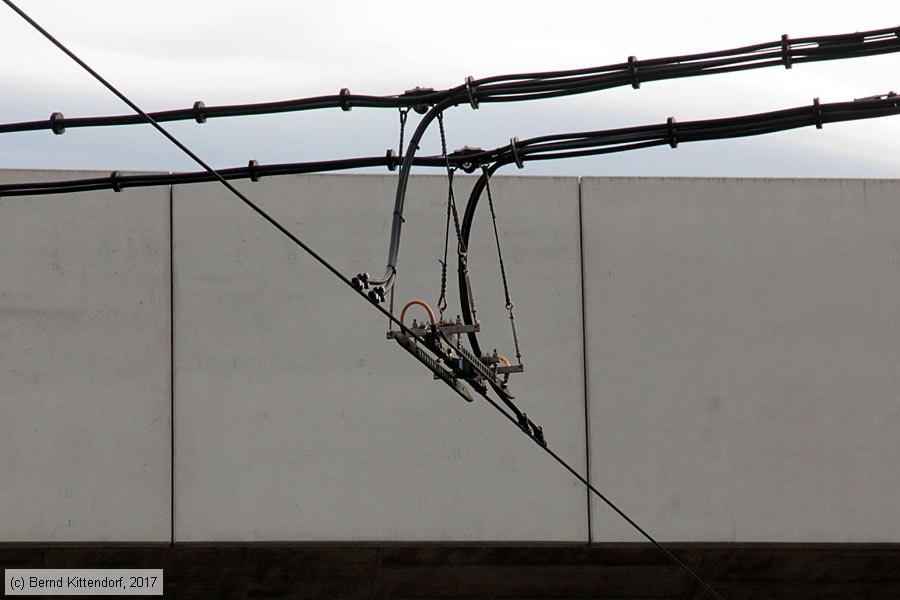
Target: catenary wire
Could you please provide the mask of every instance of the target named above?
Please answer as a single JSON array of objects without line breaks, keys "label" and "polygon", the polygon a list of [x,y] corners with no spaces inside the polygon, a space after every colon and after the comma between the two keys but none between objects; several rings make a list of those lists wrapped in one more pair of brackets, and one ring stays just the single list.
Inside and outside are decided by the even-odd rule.
[{"label": "catenary wire", "polygon": [[[346,87],[336,94],[271,102],[210,106],[198,101],[190,108],[148,112],[155,122],[190,121],[201,123],[213,118],[238,117],[337,108],[348,111],[354,108],[405,108],[430,106],[448,99],[454,104],[535,100],[585,93],[622,86],[640,87],[641,83],[694,76],[717,74],[777,66],[791,67],[795,64],[869,56],[900,51],[900,27],[853,33],[793,39],[783,36],[781,40],[726,50],[642,60],[631,57],[627,62],[589,68],[503,75],[467,80],[467,84],[443,90],[414,89],[403,93],[384,96],[353,94]],[[49,130],[59,134],[70,128],[133,125],[147,122],[140,114],[95,116],[67,118],[57,111],[48,119],[0,124],[0,133]]]},{"label": "catenary wire", "polygon": [[[717,119],[662,123],[623,128],[544,135],[517,141],[516,152],[522,161],[548,160],[631,151],[658,146],[725,139],[768,134],[803,127],[895,115],[900,113],[900,97],[892,92],[880,96],[861,99],[850,102],[821,103],[762,113]],[[60,181],[0,184],[0,196],[19,196],[52,194],[165,185],[177,185],[217,181],[219,177],[229,180],[337,171],[362,168],[396,166],[397,158],[389,153],[383,156],[265,165],[255,164],[218,170],[215,174],[208,171],[170,174],[124,174],[114,172],[107,176]],[[507,145],[489,150],[470,150],[435,156],[414,157],[411,164],[421,167],[442,168],[489,164],[512,156],[512,145]]]},{"label": "catenary wire", "polygon": [[[202,167],[216,176],[216,179],[251,208],[352,289],[363,295],[350,281],[325,259],[215,172],[212,168],[142,110],[137,105],[94,70],[23,11],[10,0],[2,0],[13,10],[45,37],[151,124],[155,128]],[[622,517],[633,527],[717,599],[722,599],[715,589],[642,528],[558,455],[540,442],[534,436],[528,435],[535,442]],[[403,323],[376,303],[372,303],[376,309],[393,321],[407,334],[413,334]],[[486,394],[481,394],[493,407],[517,425],[514,419]]]}]

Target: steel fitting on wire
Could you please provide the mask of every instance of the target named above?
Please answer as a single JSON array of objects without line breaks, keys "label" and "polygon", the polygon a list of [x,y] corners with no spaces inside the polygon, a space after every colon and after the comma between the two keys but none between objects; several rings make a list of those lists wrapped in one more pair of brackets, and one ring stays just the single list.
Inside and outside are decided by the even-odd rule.
[{"label": "steel fitting on wire", "polygon": [[[420,96],[428,96],[434,94],[435,92],[434,88],[417,86],[405,91],[402,97],[404,99],[413,99]],[[434,103],[432,102],[423,102],[417,103],[411,102],[409,105],[416,113],[425,115]]]}]

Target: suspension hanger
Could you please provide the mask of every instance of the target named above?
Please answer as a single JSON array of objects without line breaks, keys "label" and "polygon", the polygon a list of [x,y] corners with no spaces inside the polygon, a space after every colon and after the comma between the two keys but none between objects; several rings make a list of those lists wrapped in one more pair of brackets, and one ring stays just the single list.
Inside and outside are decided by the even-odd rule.
[{"label": "suspension hanger", "polygon": [[[460,219],[454,192],[454,176],[458,168],[456,159],[452,164],[448,152],[443,115],[438,112],[436,116],[441,137],[441,150],[447,177],[447,206],[444,230],[443,259],[439,259],[440,268],[440,285],[436,313],[428,303],[420,299],[412,299],[403,306],[399,318],[404,330],[397,331],[390,328],[387,335],[433,372],[435,378],[443,381],[467,401],[472,401],[472,391],[489,399],[488,394],[492,389],[510,411],[520,427],[542,445],[546,445],[542,429],[527,417],[513,402],[514,398],[508,387],[510,374],[524,371],[522,363],[505,265],[503,259],[495,208],[490,190],[489,199],[507,310],[510,316],[517,361],[515,366],[504,356],[496,351],[483,354],[475,336],[481,330],[477,319],[468,268],[468,232],[463,232],[467,227]],[[450,249],[451,220],[455,234],[460,287],[466,289],[463,312],[465,319],[458,315],[455,320],[446,318],[447,303],[447,271]],[[421,321],[414,319],[409,326],[405,321],[408,310],[415,305],[424,309],[428,318]],[[453,153],[454,158],[467,154],[476,155],[481,150],[466,148]],[[461,164],[472,172],[481,165],[474,161]],[[463,344],[462,334],[466,334],[470,342],[471,350]],[[488,185],[484,175],[479,181]],[[392,283],[396,281],[396,272]]]}]

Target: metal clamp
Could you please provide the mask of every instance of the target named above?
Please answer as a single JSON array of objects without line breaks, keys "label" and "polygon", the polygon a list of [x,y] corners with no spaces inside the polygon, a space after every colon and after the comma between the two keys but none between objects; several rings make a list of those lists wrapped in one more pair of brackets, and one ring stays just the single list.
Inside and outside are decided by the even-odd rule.
[{"label": "metal clamp", "polygon": [[465,156],[479,154],[485,152],[481,147],[463,146],[465,147],[453,151],[448,157],[448,158],[453,160],[463,171],[469,174],[472,173],[485,163],[479,160],[465,160]]},{"label": "metal clamp", "polygon": [[391,148],[386,150],[386,164],[389,171],[394,171],[397,169],[399,162],[399,158],[396,151]]},{"label": "metal clamp", "polygon": [[631,82],[631,86],[635,89],[639,89],[641,85],[638,74],[639,69],[637,60],[635,56],[629,56],[627,61],[629,74]]},{"label": "metal clamp", "polygon": [[866,101],[886,99],[896,97],[898,94],[895,92],[891,91],[885,94],[878,94],[865,97],[854,98],[854,102]]},{"label": "metal clamp", "polygon": [[[423,87],[417,86],[417,87],[404,91],[404,97],[412,97],[429,95],[434,93],[434,89],[430,87]],[[421,114],[427,113],[431,104],[426,102],[425,103],[415,104],[411,104],[409,105],[416,113]]]},{"label": "metal clamp", "polygon": [[205,123],[207,120],[207,116],[205,112],[206,106],[204,102],[197,100],[193,105],[194,119],[199,124]]},{"label": "metal clamp", "polygon": [[364,289],[368,289],[369,285],[369,274],[366,272],[357,274],[357,275],[351,279],[351,283],[353,287],[359,291],[361,291]]},{"label": "metal clamp", "polygon": [[817,129],[823,129],[823,113],[819,98],[814,98],[813,103],[813,108],[815,120],[815,124]]},{"label": "metal clamp", "polygon": [[61,135],[65,132],[65,128],[63,123],[65,119],[63,113],[59,112],[55,112],[51,114],[51,115],[49,120],[52,132],[57,135]]},{"label": "metal clamp", "polygon": [[348,112],[351,110],[350,101],[350,97],[351,93],[348,88],[342,88],[339,93],[339,101],[340,107],[343,111]]},{"label": "metal clamp", "polygon": [[252,182],[258,182],[260,177],[258,170],[259,166],[258,161],[254,160],[250,160],[248,164],[248,171],[249,177]]},{"label": "metal clamp", "polygon": [[790,40],[788,34],[783,34],[781,38],[782,63],[786,69],[792,69],[792,57],[790,51]]},{"label": "metal clamp", "polygon": [[479,104],[476,96],[477,88],[474,84],[474,80],[473,76],[467,76],[465,79],[465,85],[468,98],[470,104],[473,109],[479,109]]},{"label": "metal clamp", "polygon": [[524,167],[523,161],[519,154],[517,144],[518,146],[519,140],[517,137],[512,137],[510,141],[511,150],[514,161],[516,165],[519,169],[523,169]]},{"label": "metal clamp", "polygon": [[673,117],[668,117],[667,122],[668,142],[671,148],[676,148],[678,145],[678,141],[676,133],[676,119]]},{"label": "metal clamp", "polygon": [[370,290],[367,295],[370,301],[376,304],[384,303],[385,299],[385,292],[383,287],[380,286]]}]

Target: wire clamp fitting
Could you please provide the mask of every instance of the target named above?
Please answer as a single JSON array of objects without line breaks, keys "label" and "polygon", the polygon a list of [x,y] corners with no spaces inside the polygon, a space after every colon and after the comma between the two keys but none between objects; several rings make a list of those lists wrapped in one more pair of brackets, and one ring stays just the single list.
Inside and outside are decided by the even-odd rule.
[{"label": "wire clamp fitting", "polygon": [[350,88],[341,88],[341,92],[337,95],[340,97],[339,102],[340,102],[341,110],[345,112],[350,112],[350,109],[353,108],[350,104]]},{"label": "wire clamp fitting", "polygon": [[110,181],[112,189],[117,193],[122,191],[122,189],[119,173],[118,171],[113,171],[110,176]]},{"label": "wire clamp fitting", "polygon": [[384,289],[380,286],[371,290],[370,290],[367,296],[375,305],[385,302],[385,296]]},{"label": "wire clamp fitting", "polygon": [[[434,89],[430,87],[422,87],[419,86],[405,91],[403,95],[404,98],[413,98],[417,96],[422,96],[429,95],[434,93]],[[416,113],[421,114],[427,113],[432,103],[422,102],[424,103],[414,104],[412,103],[408,104]]]},{"label": "wire clamp fitting", "polygon": [[484,153],[483,149],[479,147],[465,146],[463,148],[455,150],[448,156],[458,167],[468,174],[470,174],[474,172],[485,163],[483,161],[475,159],[466,160],[466,156]]},{"label": "wire clamp fitting", "polygon": [[519,154],[518,149],[519,139],[516,137],[512,137],[510,141],[511,152],[516,165],[519,169],[523,169],[524,167],[523,161]]},{"label": "wire clamp fitting", "polygon": [[813,108],[815,121],[815,125],[817,129],[823,129],[823,113],[822,108],[820,104],[820,100],[818,97],[813,99]]},{"label": "wire clamp fitting", "polygon": [[259,165],[258,161],[254,160],[250,160],[248,164],[248,171],[249,177],[252,182],[258,182],[260,177],[259,170],[258,172]]},{"label": "wire clamp fitting", "polygon": [[392,148],[386,150],[386,165],[389,171],[394,171],[397,169],[399,162],[399,158],[396,151]]},{"label": "wire clamp fitting", "polygon": [[474,77],[470,75],[465,78],[465,85],[468,98],[470,106],[474,109],[479,109],[479,104],[476,96],[477,88],[474,83]]},{"label": "wire clamp fitting", "polygon": [[638,72],[639,72],[638,62],[635,56],[628,56],[628,62],[627,60],[629,74],[632,88],[634,89],[639,89],[641,85]]},{"label": "wire clamp fitting", "polygon": [[792,58],[790,48],[790,39],[788,35],[784,34],[781,38],[782,63],[786,69],[792,69]]},{"label": "wire clamp fitting", "polygon": [[678,144],[678,141],[676,133],[676,119],[673,117],[668,117],[667,122],[668,142],[671,148],[677,148]]},{"label": "wire clamp fitting", "polygon": [[54,134],[59,135],[63,134],[65,131],[64,121],[65,119],[63,113],[59,112],[53,112],[51,115],[49,120],[51,129]]},{"label": "wire clamp fitting", "polygon": [[366,272],[358,274],[351,279],[351,283],[354,288],[360,292],[364,289],[368,289],[369,285],[369,274]]},{"label": "wire clamp fitting", "polygon": [[532,434],[533,438],[542,446],[546,448],[547,446],[547,442],[543,433],[542,427],[538,426],[532,422],[533,429]]},{"label": "wire clamp fitting", "polygon": [[518,419],[518,425],[523,431],[529,435],[532,435],[531,426],[531,422],[526,413],[522,412]]},{"label": "wire clamp fitting", "polygon": [[206,107],[205,103],[202,101],[196,101],[193,105],[193,109],[194,117],[195,121],[199,124],[205,123],[207,120],[207,116],[205,111]]},{"label": "wire clamp fitting", "polygon": [[854,102],[869,101],[879,100],[891,98],[898,96],[896,92],[891,91],[885,94],[879,94],[863,97],[858,98],[854,98]]}]

